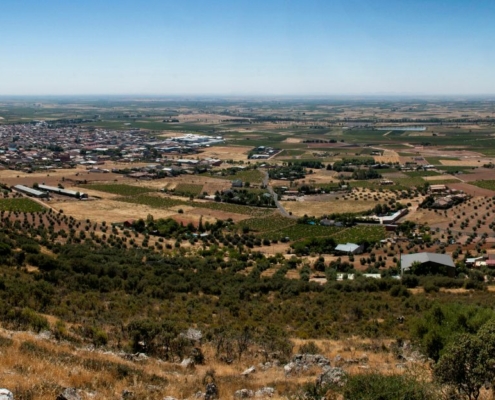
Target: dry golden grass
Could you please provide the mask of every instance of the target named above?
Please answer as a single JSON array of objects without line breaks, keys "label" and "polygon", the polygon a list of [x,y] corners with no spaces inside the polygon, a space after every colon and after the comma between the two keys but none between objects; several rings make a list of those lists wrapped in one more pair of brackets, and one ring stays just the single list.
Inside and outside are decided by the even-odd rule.
[{"label": "dry golden grass", "polygon": [[422,177],[423,179],[427,181],[446,180],[457,180],[461,181],[462,180],[458,177],[453,175],[448,174],[444,174],[442,175],[430,176],[426,176]]},{"label": "dry golden grass", "polygon": [[157,209],[145,205],[122,202],[108,199],[93,201],[74,201],[64,200],[55,202],[51,201],[47,204],[56,210],[62,209],[66,215],[69,215],[77,219],[82,220],[89,218],[93,221],[100,222],[106,221],[107,223],[116,222],[122,222],[126,220],[143,218],[144,220],[150,213],[156,218],[165,218],[177,215],[176,211],[165,209]]},{"label": "dry golden grass", "polygon": [[377,163],[386,163],[391,162],[393,163],[400,162],[400,158],[399,154],[395,151],[386,149],[388,150],[384,150],[383,155],[381,156],[373,156],[373,157]]},{"label": "dry golden grass", "polygon": [[201,158],[205,158],[209,157],[212,158],[216,158],[224,160],[243,161],[247,160],[247,155],[252,149],[252,147],[246,146],[214,146],[209,148],[205,148],[200,155]]},{"label": "dry golden grass", "polygon": [[296,216],[311,215],[320,216],[326,214],[338,213],[357,212],[365,211],[371,209],[378,203],[371,200],[360,200],[356,201],[352,200],[347,201],[343,200],[335,200],[333,201],[320,202],[318,201],[291,201],[281,202],[283,206],[287,211],[291,212]]},{"label": "dry golden grass", "polygon": [[[32,333],[7,331],[3,329],[0,332],[0,352],[3,361],[0,367],[0,374],[3,386],[14,392],[15,398],[29,399],[52,400],[66,387],[76,387],[83,399],[117,399],[125,389],[133,392],[136,398],[153,400],[171,396],[181,399],[192,398],[199,391],[204,391],[205,379],[208,371],[214,371],[215,381],[220,391],[220,398],[231,398],[236,391],[244,388],[254,390],[267,386],[275,387],[277,394],[272,398],[277,399],[285,398],[305,382],[313,382],[321,372],[320,368],[315,367],[287,378],[282,367],[273,367],[263,371],[259,367],[259,363],[264,361],[257,349],[230,364],[221,363],[214,355],[214,347],[207,345],[202,346],[206,362],[192,369],[185,370],[176,363],[166,362],[151,358],[140,361],[128,361],[117,354],[100,350],[79,348],[69,343],[64,343],[42,338]],[[364,369],[384,373],[402,373],[396,366],[396,361],[390,351],[391,341],[354,338],[350,337],[344,340],[314,340],[322,355],[330,359],[332,365],[340,365],[349,373],[360,373]],[[307,340],[293,339],[294,353],[298,353]],[[250,366],[256,366],[256,371],[247,378],[240,374]],[[338,355],[341,361],[334,361]]]}]

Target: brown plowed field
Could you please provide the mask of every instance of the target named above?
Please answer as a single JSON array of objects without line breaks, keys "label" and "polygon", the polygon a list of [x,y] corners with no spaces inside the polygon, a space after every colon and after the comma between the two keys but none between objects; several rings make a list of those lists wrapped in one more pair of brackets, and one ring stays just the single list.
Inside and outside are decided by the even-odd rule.
[{"label": "brown plowed field", "polygon": [[490,197],[495,196],[495,191],[494,191],[487,189],[480,188],[476,186],[468,184],[469,183],[457,183],[453,184],[448,184],[449,188],[459,190],[461,190],[467,194],[471,195],[472,196],[483,196]]},{"label": "brown plowed field", "polygon": [[480,180],[494,180],[495,178],[495,169],[480,168],[469,173],[460,175],[459,178],[463,180],[463,181],[470,182]]}]

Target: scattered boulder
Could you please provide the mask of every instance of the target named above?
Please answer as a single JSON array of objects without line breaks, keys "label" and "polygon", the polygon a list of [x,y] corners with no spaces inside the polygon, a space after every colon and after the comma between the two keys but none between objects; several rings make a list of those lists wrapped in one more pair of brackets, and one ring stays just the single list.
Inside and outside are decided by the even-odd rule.
[{"label": "scattered boulder", "polygon": [[14,398],[13,393],[11,392],[7,389],[2,388],[1,390],[0,388],[0,400],[13,400]]},{"label": "scattered boulder", "polygon": [[190,358],[185,358],[180,364],[181,367],[187,370],[190,370],[195,368],[195,364],[193,360]]},{"label": "scattered boulder", "polygon": [[135,397],[133,392],[125,389],[122,392],[121,399],[123,400],[127,400],[134,399]]},{"label": "scattered boulder", "polygon": [[292,359],[292,361],[284,366],[284,371],[286,375],[296,372],[307,371],[311,367],[317,366],[318,367],[330,367],[330,361],[325,357],[321,355],[317,354],[296,354]]},{"label": "scattered boulder", "polygon": [[82,400],[80,396],[77,392],[77,389],[73,388],[66,388],[62,393],[57,396],[56,400]]},{"label": "scattered boulder", "polygon": [[215,383],[212,382],[207,384],[205,390],[205,400],[211,400],[218,399],[218,389]]},{"label": "scattered boulder", "polygon": [[234,397],[237,398],[243,399],[244,398],[249,398],[254,397],[254,393],[252,390],[244,389],[240,389],[242,390],[238,390],[234,393]]},{"label": "scattered boulder", "polygon": [[290,375],[293,371],[295,367],[295,364],[291,362],[284,366],[284,371],[285,375]]},{"label": "scattered boulder", "polygon": [[336,367],[333,368],[329,367],[317,378],[317,385],[321,386],[327,384],[334,384],[340,386],[344,386],[346,379],[346,375],[343,369]]},{"label": "scattered boulder", "polygon": [[293,358],[293,362],[305,364],[309,366],[316,365],[321,367],[330,365],[330,361],[325,357],[321,355],[317,354],[296,354]]},{"label": "scattered boulder", "polygon": [[43,330],[38,334],[38,338],[42,339],[49,340],[52,338],[52,334],[51,331],[47,330]]},{"label": "scattered boulder", "polygon": [[165,396],[167,397],[163,398],[163,400],[179,400],[175,398],[170,396]]},{"label": "scattered boulder", "polygon": [[140,361],[145,361],[149,358],[148,357],[145,353],[139,353],[139,352],[134,354],[121,352],[117,355],[126,360],[135,362]]},{"label": "scattered boulder", "polygon": [[251,366],[251,367],[247,369],[240,375],[245,376],[246,376],[246,377],[255,372],[256,370],[257,369],[253,366]]},{"label": "scattered boulder", "polygon": [[194,341],[200,342],[201,341],[203,336],[201,331],[196,329],[190,328],[185,332],[184,332],[179,335],[189,340]]},{"label": "scattered boulder", "polygon": [[272,387],[265,387],[260,389],[255,392],[255,397],[258,398],[262,398],[273,397],[273,396],[275,393],[275,389]]}]

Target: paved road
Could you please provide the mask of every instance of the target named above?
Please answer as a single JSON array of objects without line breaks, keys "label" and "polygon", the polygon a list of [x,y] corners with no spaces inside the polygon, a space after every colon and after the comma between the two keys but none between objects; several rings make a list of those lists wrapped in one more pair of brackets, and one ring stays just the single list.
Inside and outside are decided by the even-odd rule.
[{"label": "paved road", "polygon": [[275,204],[282,216],[289,218],[296,219],[297,217],[290,215],[280,203],[278,200],[278,194],[274,192],[273,188],[269,185],[269,177],[268,172],[264,171],[263,170],[264,175],[265,175],[263,179],[263,184],[267,189],[268,191],[272,196],[274,200]]}]

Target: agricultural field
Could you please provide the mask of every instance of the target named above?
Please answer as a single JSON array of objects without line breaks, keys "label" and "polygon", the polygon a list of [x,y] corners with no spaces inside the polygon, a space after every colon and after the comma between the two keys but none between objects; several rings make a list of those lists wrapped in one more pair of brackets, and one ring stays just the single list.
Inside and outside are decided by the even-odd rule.
[{"label": "agricultural field", "polygon": [[93,190],[100,191],[117,195],[122,196],[134,196],[146,193],[152,192],[154,190],[149,188],[140,186],[136,186],[125,184],[103,184],[93,183],[86,186]]},{"label": "agricultural field", "polygon": [[271,215],[276,212],[274,208],[270,208],[254,207],[221,202],[207,201],[200,202],[194,202],[192,206],[231,213],[246,215],[254,217],[262,217]]},{"label": "agricultural field", "polygon": [[470,182],[470,184],[471,184],[481,188],[490,190],[495,191],[495,180],[480,180],[482,181],[478,181]]},{"label": "agricultural field", "polygon": [[[312,216],[319,216],[337,213],[354,213],[367,211],[373,208],[373,207],[380,202],[371,200],[344,200],[342,196],[334,196],[334,200],[318,201],[305,200],[297,201],[282,201],[281,203],[286,210],[293,213],[294,216],[301,217],[305,215]],[[312,196],[304,196],[308,198]]]},{"label": "agricultural field", "polygon": [[147,194],[131,197],[121,197],[114,199],[118,201],[149,206],[153,208],[162,209],[172,209],[176,210],[180,208],[184,210],[183,206],[190,208],[200,208],[220,211],[224,211],[229,213],[242,214],[253,216],[265,216],[274,213],[274,208],[263,208],[246,206],[234,204],[209,201],[187,201],[165,196],[152,196]]},{"label": "agricultural field", "polygon": [[0,199],[0,211],[7,211],[27,213],[35,213],[43,211],[45,208],[41,205],[35,201],[28,198],[6,198],[4,199]]},{"label": "agricultural field", "polygon": [[114,200],[118,201],[142,205],[146,205],[155,208],[165,209],[170,208],[177,206],[184,206],[191,204],[185,201],[166,196],[161,196],[157,195],[155,196],[144,194],[140,195],[131,197],[119,197]]},{"label": "agricultural field", "polygon": [[280,229],[264,232],[259,235],[262,239],[279,240],[287,238],[291,242],[313,237],[328,237],[344,229],[339,227],[330,227],[317,225],[301,224],[296,224],[287,226]]},{"label": "agricultural field", "polygon": [[210,176],[213,178],[217,178],[229,180],[240,180],[244,182],[242,183],[248,182],[252,185],[261,185],[264,175],[262,172],[256,169],[250,169],[248,170],[239,170],[234,173],[223,172],[218,170],[214,170],[210,173],[204,174],[204,176]]},{"label": "agricultural field", "polygon": [[175,186],[174,190],[174,194],[179,196],[183,196],[187,197],[191,196],[195,197],[202,193],[203,185],[195,184],[180,183]]},{"label": "agricultural field", "polygon": [[258,233],[265,233],[271,231],[275,231],[293,226],[297,223],[294,219],[284,217],[279,214],[275,214],[269,217],[259,218],[253,218],[247,219],[237,224],[238,227],[243,228],[247,228],[251,231]]},{"label": "agricultural field", "polygon": [[337,243],[360,243],[364,241],[373,242],[377,242],[385,238],[387,235],[384,227],[379,225],[375,226],[364,225],[356,226],[344,229],[330,236],[335,239]]}]

